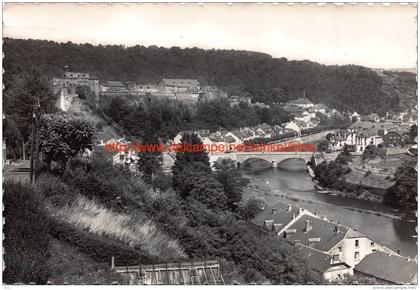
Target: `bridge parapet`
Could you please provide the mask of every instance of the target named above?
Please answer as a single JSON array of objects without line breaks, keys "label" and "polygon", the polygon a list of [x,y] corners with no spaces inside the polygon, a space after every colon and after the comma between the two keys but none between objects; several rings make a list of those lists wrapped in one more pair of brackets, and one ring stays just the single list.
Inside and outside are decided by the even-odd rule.
[{"label": "bridge parapet", "polygon": [[213,162],[220,158],[229,158],[234,160],[239,164],[244,162],[250,159],[258,159],[265,160],[272,163],[273,167],[277,167],[278,163],[288,159],[300,159],[308,163],[312,159],[314,152],[237,152],[233,153],[220,154],[216,156],[218,158],[214,158]]}]

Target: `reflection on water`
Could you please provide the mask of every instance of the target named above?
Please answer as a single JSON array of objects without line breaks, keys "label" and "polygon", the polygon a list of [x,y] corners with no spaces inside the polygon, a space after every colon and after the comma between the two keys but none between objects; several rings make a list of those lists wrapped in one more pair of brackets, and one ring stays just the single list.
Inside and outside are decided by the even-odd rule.
[{"label": "reflection on water", "polygon": [[[325,215],[331,220],[339,220],[343,224],[348,225],[362,232],[378,242],[394,250],[401,249],[402,254],[414,257],[417,253],[416,238],[417,234],[415,230],[416,224],[416,218],[413,214],[401,212],[381,204],[360,200],[318,193],[314,190],[313,183],[306,169],[306,166],[303,160],[295,159],[289,159],[280,163],[278,168],[272,168],[268,162],[255,162],[241,169],[244,175],[254,180],[254,182],[262,187],[267,188],[272,194],[263,196],[268,204],[273,204],[279,201],[294,203],[307,209],[314,212],[316,209],[321,215]],[[280,196],[284,194],[286,198]]]}]

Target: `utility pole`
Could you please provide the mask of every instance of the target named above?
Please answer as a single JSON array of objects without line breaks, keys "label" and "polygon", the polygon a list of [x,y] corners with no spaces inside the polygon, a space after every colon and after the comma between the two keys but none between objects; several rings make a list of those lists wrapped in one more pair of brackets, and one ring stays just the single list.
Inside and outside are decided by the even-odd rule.
[{"label": "utility pole", "polygon": [[22,156],[23,154],[22,158],[23,156],[23,161],[27,160],[26,159],[25,144],[24,140],[22,143]]},{"label": "utility pole", "polygon": [[35,130],[35,119],[36,117],[34,108],[33,107],[32,116],[32,123],[31,140],[31,144],[30,163],[30,185],[34,184],[33,183],[33,179],[34,163],[34,148]]},{"label": "utility pole", "polygon": [[35,181],[36,173],[39,167],[39,155],[40,129],[40,106],[39,97],[37,100],[37,104],[35,105],[34,106],[32,118],[32,131],[31,150],[30,173],[30,181],[32,186],[33,186]]},{"label": "utility pole", "polygon": [[38,102],[36,106],[36,133],[35,148],[35,152],[34,159],[35,157],[35,162],[34,179],[35,179],[37,172],[39,168],[39,152],[40,134],[40,116],[40,104],[39,99],[38,97]]}]

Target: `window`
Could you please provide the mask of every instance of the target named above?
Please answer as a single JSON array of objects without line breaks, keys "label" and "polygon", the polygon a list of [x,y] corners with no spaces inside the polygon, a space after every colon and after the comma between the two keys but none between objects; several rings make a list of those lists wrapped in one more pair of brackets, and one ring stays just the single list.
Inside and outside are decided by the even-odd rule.
[{"label": "window", "polygon": [[355,247],[358,248],[359,246],[359,240],[355,240]]},{"label": "window", "polygon": [[371,247],[374,247],[375,245],[376,244],[372,241],[370,244]]},{"label": "window", "polygon": [[342,252],[342,247],[340,247],[342,246],[338,247],[338,251],[341,252]]},{"label": "window", "polygon": [[372,253],[377,251],[376,250],[376,249],[372,249]]},{"label": "window", "polygon": [[334,262],[339,261],[339,255],[337,254],[335,255],[333,255],[333,260],[336,261]]},{"label": "window", "polygon": [[359,260],[359,252],[355,252],[354,256],[354,260]]}]

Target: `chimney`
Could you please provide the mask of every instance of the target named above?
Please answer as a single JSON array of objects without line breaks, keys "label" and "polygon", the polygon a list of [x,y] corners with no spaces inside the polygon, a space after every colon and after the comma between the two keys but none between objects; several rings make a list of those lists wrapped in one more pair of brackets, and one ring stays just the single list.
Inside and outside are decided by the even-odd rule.
[{"label": "chimney", "polygon": [[328,220],[326,216],[322,216],[322,218],[325,222],[326,221]]},{"label": "chimney", "polygon": [[293,212],[292,220],[294,220],[296,218],[296,214],[294,213]]},{"label": "chimney", "polygon": [[299,207],[299,213],[300,215],[303,211],[303,208]]},{"label": "chimney", "polygon": [[340,233],[340,226],[339,228],[340,224],[340,222],[339,220],[335,226],[335,232]]},{"label": "chimney", "polygon": [[398,248],[397,253],[400,254],[401,252],[400,248],[399,250]]},{"label": "chimney", "polygon": [[275,210],[277,209],[273,208],[272,207],[271,214],[273,214],[277,211]]},{"label": "chimney", "polygon": [[307,219],[305,221],[305,232],[307,232],[311,230],[312,228],[310,224],[310,221],[311,220]]},{"label": "chimney", "polygon": [[290,212],[292,211],[292,206],[290,205],[288,205],[288,207],[287,211]]},{"label": "chimney", "polygon": [[111,269],[114,269],[115,265],[115,259],[113,255],[111,258]]}]

